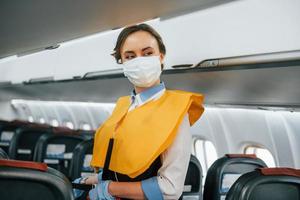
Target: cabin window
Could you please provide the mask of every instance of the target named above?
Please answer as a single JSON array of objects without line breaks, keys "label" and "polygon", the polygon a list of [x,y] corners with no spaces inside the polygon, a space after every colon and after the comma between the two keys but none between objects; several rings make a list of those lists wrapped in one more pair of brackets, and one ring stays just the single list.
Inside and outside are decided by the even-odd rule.
[{"label": "cabin window", "polygon": [[268,167],[276,167],[275,160],[273,156],[269,150],[265,148],[256,146],[247,146],[244,151],[245,154],[256,154],[257,157],[261,159],[266,163]]},{"label": "cabin window", "polygon": [[198,159],[202,167],[204,179],[205,181],[205,178],[207,171],[209,168],[213,163],[218,158],[216,149],[214,145],[211,141],[199,139],[197,138],[195,141],[194,145],[195,151],[195,155]]},{"label": "cabin window", "polygon": [[72,129],[74,129],[74,126],[72,122],[65,122],[64,125],[69,128]]},{"label": "cabin window", "polygon": [[55,127],[58,127],[59,126],[59,122],[55,119],[52,119],[51,121],[51,125]]},{"label": "cabin window", "polygon": [[28,119],[29,122],[34,122],[34,120],[32,116],[29,116]]},{"label": "cabin window", "polygon": [[39,121],[41,124],[45,124],[45,119],[44,118],[40,118]]},{"label": "cabin window", "polygon": [[87,123],[83,123],[80,125],[80,129],[89,131],[90,129],[91,131],[91,125]]}]

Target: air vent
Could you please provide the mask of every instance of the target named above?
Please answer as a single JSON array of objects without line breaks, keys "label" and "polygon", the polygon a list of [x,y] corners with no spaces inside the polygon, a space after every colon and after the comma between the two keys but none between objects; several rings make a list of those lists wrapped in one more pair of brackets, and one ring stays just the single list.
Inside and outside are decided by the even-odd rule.
[{"label": "air vent", "polygon": [[54,77],[52,76],[50,77],[46,77],[36,78],[28,79],[30,80],[26,82],[22,82],[25,84],[29,84],[42,83],[47,83],[52,82],[54,81]]},{"label": "air vent", "polygon": [[122,74],[123,72],[122,68],[118,68],[116,69],[105,70],[101,71],[89,72],[84,75],[83,78],[90,78],[102,76],[107,75],[109,75]]},{"label": "air vent", "polygon": [[0,83],[0,87],[12,85],[11,81],[3,81],[1,82]]}]

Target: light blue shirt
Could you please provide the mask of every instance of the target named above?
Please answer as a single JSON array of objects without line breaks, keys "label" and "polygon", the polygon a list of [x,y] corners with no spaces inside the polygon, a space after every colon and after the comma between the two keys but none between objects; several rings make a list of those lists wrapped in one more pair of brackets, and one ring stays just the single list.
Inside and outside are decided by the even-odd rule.
[{"label": "light blue shirt", "polygon": [[161,83],[150,88],[138,94],[135,93],[135,91],[134,89],[131,93],[131,100],[133,104],[136,101],[138,101],[140,105],[147,102],[152,99],[160,93],[165,91],[165,85],[162,81]]}]

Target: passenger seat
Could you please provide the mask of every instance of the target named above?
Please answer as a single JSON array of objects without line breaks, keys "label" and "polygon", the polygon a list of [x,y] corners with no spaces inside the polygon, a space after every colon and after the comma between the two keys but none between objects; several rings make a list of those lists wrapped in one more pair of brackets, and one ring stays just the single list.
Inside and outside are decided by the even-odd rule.
[{"label": "passenger seat", "polygon": [[214,162],[212,166],[208,170],[204,187],[204,193],[203,200],[224,200],[228,191],[232,185],[241,175],[251,171],[253,171],[257,168],[267,167],[265,163],[261,159],[257,158],[255,154],[226,154],[224,157],[220,158]]},{"label": "passenger seat", "polygon": [[93,147],[94,139],[89,139],[91,140],[86,140],[78,144],[75,148],[73,152],[73,157],[71,163],[70,170],[70,174],[69,176],[71,180],[75,180],[76,178],[88,176],[90,174],[94,172],[93,168],[90,167],[90,163],[92,156],[93,151]]},{"label": "passenger seat", "polygon": [[46,164],[42,163],[38,163],[26,161],[6,160],[0,160],[0,200],[32,200],[36,199],[51,200],[73,200],[74,198],[72,191],[72,185],[64,175],[54,169],[48,168]]},{"label": "passenger seat", "polygon": [[29,122],[17,120],[9,121],[5,121],[1,120],[0,125],[0,146],[8,155],[10,143],[17,129],[25,126],[31,123],[29,123]]},{"label": "passenger seat", "polygon": [[226,200],[300,200],[300,170],[293,169],[289,168],[261,168],[243,175],[233,184],[227,195]]},{"label": "passenger seat", "polygon": [[201,165],[197,158],[193,155],[191,155],[187,173],[185,180],[184,186],[184,190],[182,195],[182,199],[185,200],[202,200],[202,182],[203,174]]},{"label": "passenger seat", "polygon": [[3,126],[4,128],[8,123],[9,125],[9,121],[4,120],[0,120],[0,132]]},{"label": "passenger seat", "polygon": [[9,150],[8,154],[11,159],[22,160],[32,161],[33,159],[33,152],[37,141],[41,135],[46,134],[51,134],[51,131],[52,127],[48,125],[44,124],[29,123],[28,125],[18,128],[12,138],[10,143]]},{"label": "passenger seat", "polygon": [[74,132],[66,133],[67,132],[59,133],[59,132],[52,134],[46,134],[41,136],[37,142],[34,152],[34,156],[33,160],[37,162],[45,162],[51,167],[56,169],[63,173],[67,176],[69,176],[70,165],[73,155],[73,151],[77,144],[85,140],[85,136],[77,134],[74,130]]}]

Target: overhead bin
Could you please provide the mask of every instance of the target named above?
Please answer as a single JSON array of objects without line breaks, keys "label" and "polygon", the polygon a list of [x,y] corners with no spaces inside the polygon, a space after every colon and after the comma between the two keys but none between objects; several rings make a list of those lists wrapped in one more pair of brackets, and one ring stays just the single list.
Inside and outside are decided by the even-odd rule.
[{"label": "overhead bin", "polygon": [[[282,54],[276,53],[274,58],[267,61],[263,58],[263,62],[258,59],[253,63],[245,62],[242,57],[234,58],[240,60],[240,65],[236,61],[234,65],[203,67],[199,66],[190,68],[165,70],[162,75],[162,80],[165,81],[167,88],[172,89],[177,89],[203,93],[206,96],[205,103],[213,105],[229,105],[254,106],[285,107],[298,109],[300,106],[300,91],[298,87],[300,84],[300,66],[299,51],[293,51],[291,52],[282,52],[285,56],[278,59]],[[0,101],[8,101],[12,99],[52,100],[102,102],[115,102],[118,97],[131,94],[132,86],[124,76],[121,71],[109,74],[106,70],[104,74],[98,73],[89,73],[85,78],[46,82],[36,82],[32,83],[7,85],[0,87]],[[222,63],[222,59],[230,60],[227,58],[221,58],[218,63]],[[249,55],[246,60],[249,60]]]}]

